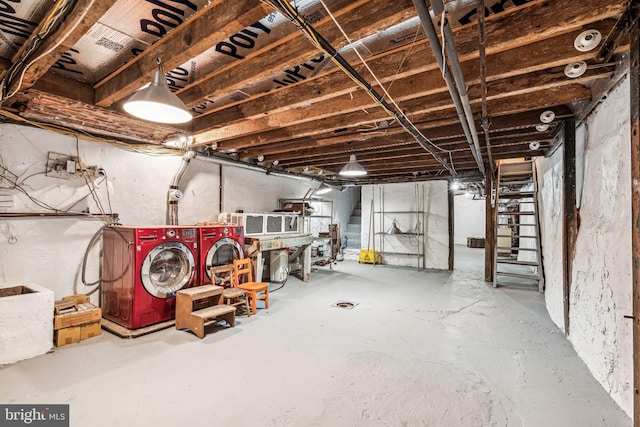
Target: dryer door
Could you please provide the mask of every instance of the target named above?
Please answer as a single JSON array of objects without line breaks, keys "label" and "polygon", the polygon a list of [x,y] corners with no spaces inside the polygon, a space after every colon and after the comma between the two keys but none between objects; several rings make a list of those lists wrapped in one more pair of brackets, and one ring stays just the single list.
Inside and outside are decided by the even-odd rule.
[{"label": "dryer door", "polygon": [[141,279],[145,288],[152,296],[164,299],[174,297],[176,292],[186,286],[192,279],[195,272],[195,263],[193,254],[186,245],[178,242],[166,242],[158,245],[151,250],[145,258],[141,270]]},{"label": "dryer door", "polygon": [[234,259],[240,259],[244,257],[244,251],[241,245],[235,240],[231,238],[224,238],[217,241],[209,250],[206,256],[206,273],[214,284],[221,284],[228,278],[218,277],[212,278],[209,269],[213,266],[218,266],[232,264]]}]

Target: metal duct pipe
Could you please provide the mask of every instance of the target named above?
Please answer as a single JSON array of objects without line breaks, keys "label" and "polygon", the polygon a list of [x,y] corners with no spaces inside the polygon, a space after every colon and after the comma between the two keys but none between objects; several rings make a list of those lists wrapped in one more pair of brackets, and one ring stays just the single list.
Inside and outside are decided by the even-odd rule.
[{"label": "metal duct pipe", "polygon": [[167,225],[178,225],[178,201],[182,198],[182,194],[179,189],[179,184],[191,160],[196,157],[196,153],[192,151],[188,151],[183,155],[181,164],[169,188],[167,200],[168,205],[167,210]]},{"label": "metal duct pipe", "polygon": [[[259,166],[247,164],[240,161],[213,156],[198,155],[198,159],[222,165],[232,166],[256,172],[264,173],[271,176],[275,176],[299,180],[306,181],[316,182],[320,184],[324,182],[318,180],[313,177],[288,172],[271,170],[267,168]],[[343,188],[328,183],[324,183],[335,188],[339,189]]]},{"label": "metal duct pipe", "polygon": [[[459,118],[462,127],[479,170],[484,175],[485,171],[479,149],[473,116],[465,89],[465,94],[463,98],[457,90],[448,67],[444,60],[442,53],[442,46],[439,40],[428,9],[424,0],[412,0],[437,62],[443,74],[448,89],[457,111]],[[457,52],[449,57],[455,56],[457,62]],[[463,99],[465,100],[467,107],[463,106]],[[449,45],[445,38],[445,47]],[[473,124],[473,132],[469,124]],[[436,9],[436,5],[434,3],[434,13]],[[460,80],[464,85],[464,79]],[[462,77],[461,72],[458,77]],[[445,10],[442,7],[441,11]]]},{"label": "metal duct pipe", "polygon": [[[475,148],[478,157],[476,158],[483,166],[482,158],[480,152],[480,147],[475,124],[466,86],[454,41],[453,34],[449,21],[445,18],[442,28],[445,45],[445,49],[448,54],[449,61],[455,82],[460,96]],[[438,16],[444,13],[444,5],[442,0],[430,0],[434,10],[434,14]],[[484,168],[480,167],[481,172],[484,174]]]}]

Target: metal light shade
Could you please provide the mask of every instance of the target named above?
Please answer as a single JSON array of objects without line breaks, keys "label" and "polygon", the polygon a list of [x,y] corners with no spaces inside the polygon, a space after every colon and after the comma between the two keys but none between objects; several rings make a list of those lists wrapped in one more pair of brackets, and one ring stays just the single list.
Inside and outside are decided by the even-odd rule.
[{"label": "metal light shade", "polygon": [[396,221],[394,220],[391,227],[388,231],[387,234],[393,235],[394,234],[403,234],[402,232],[397,225]]},{"label": "metal light shade", "polygon": [[154,72],[150,85],[133,94],[129,100],[123,105],[126,112],[137,117],[154,122],[175,124],[188,122],[193,118],[187,110],[185,105],[176,95],[172,93],[167,84],[165,76],[160,70]]},{"label": "metal light shade", "polygon": [[349,162],[340,170],[339,175],[343,176],[352,177],[358,177],[367,175],[366,170],[356,161],[356,157],[353,153],[350,157]]}]

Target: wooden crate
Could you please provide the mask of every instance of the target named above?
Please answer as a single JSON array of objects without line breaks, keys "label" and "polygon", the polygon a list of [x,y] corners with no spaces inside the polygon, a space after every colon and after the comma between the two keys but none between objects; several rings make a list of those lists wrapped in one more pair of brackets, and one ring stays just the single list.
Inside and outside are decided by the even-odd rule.
[{"label": "wooden crate", "polygon": [[467,240],[467,247],[472,248],[484,248],[485,246],[485,238],[468,237]]}]

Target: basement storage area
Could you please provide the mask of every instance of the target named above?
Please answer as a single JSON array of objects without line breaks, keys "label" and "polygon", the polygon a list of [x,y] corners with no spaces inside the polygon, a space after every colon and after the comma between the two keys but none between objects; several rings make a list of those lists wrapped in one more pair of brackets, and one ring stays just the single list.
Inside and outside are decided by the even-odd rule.
[{"label": "basement storage area", "polygon": [[240,426],[640,426],[640,235],[638,231],[640,166],[640,3],[636,0],[399,0],[263,0],[58,0],[0,3],[0,425],[171,426],[181,424]]}]

